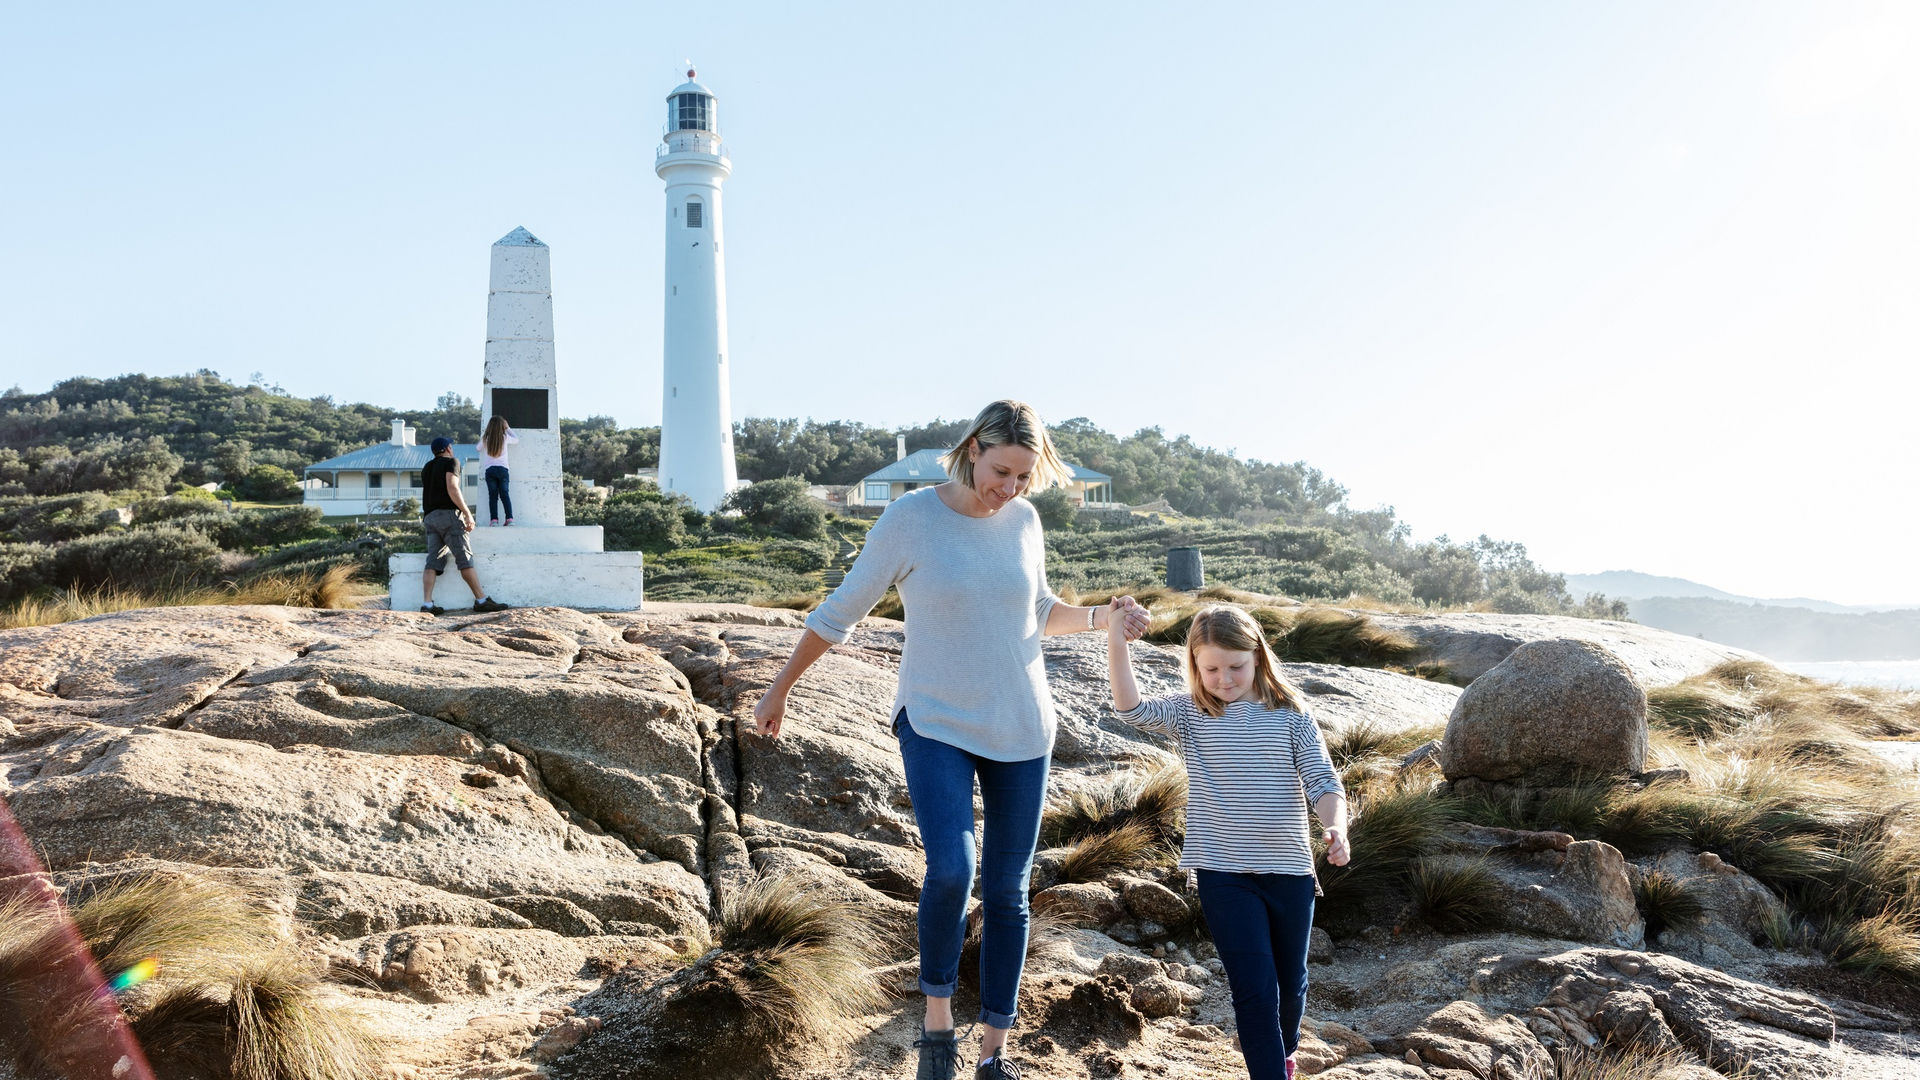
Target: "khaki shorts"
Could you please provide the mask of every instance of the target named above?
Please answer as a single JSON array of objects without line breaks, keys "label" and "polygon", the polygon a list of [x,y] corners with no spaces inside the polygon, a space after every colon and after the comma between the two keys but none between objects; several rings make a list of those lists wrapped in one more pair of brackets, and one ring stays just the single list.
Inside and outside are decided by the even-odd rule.
[{"label": "khaki shorts", "polygon": [[464,570],[473,567],[473,555],[468,532],[456,510],[442,509],[425,514],[423,520],[427,546],[426,569],[435,573],[444,572],[449,551],[457,569]]}]

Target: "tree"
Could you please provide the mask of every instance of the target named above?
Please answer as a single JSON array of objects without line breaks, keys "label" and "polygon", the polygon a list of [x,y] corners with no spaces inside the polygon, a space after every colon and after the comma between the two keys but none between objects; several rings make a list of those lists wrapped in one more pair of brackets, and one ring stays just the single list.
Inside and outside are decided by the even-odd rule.
[{"label": "tree", "polygon": [[1077,510],[1075,503],[1064,487],[1055,486],[1027,496],[1040,518],[1045,529],[1050,531],[1068,529],[1073,527]]},{"label": "tree", "polygon": [[297,497],[300,493],[299,479],[289,470],[273,465],[257,465],[252,467],[239,482],[228,485],[242,498],[257,501],[273,501]]},{"label": "tree", "polygon": [[737,511],[746,524],[757,529],[801,539],[818,539],[825,536],[825,513],[820,503],[807,494],[807,483],[797,478],[780,478],[751,484],[732,493],[723,504],[726,509]]},{"label": "tree", "polygon": [[231,483],[244,478],[253,466],[252,445],[247,439],[228,439],[222,441],[215,450],[212,463],[224,483]]}]

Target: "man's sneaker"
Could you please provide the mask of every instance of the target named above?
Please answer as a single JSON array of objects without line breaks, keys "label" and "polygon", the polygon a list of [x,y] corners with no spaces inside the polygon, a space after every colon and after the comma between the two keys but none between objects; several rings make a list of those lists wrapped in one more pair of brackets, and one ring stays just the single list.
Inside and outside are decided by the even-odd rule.
[{"label": "man's sneaker", "polygon": [[920,1051],[916,1080],[953,1080],[962,1063],[962,1057],[955,1031],[929,1032],[923,1031],[921,1037],[912,1044]]},{"label": "man's sneaker", "polygon": [[473,609],[476,613],[487,613],[508,610],[511,606],[488,597],[474,604]]},{"label": "man's sneaker", "polygon": [[430,604],[422,604],[420,608],[421,612],[436,616],[445,615],[445,611],[441,606]]},{"label": "man's sneaker", "polygon": [[1003,1055],[997,1055],[976,1067],[975,1080],[1018,1080],[1021,1071],[1011,1062],[1006,1060]]}]

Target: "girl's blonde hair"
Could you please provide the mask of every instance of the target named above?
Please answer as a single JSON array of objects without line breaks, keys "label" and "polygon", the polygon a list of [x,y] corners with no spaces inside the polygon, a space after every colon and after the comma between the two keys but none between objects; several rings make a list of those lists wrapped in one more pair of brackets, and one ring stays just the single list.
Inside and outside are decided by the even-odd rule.
[{"label": "girl's blonde hair", "polygon": [[488,422],[483,438],[486,454],[493,457],[499,457],[505,448],[505,439],[509,429],[508,421],[503,415],[495,414]]},{"label": "girl's blonde hair", "polygon": [[1228,651],[1252,653],[1255,665],[1254,684],[1268,709],[1284,708],[1305,714],[1306,707],[1303,693],[1280,673],[1277,658],[1270,649],[1257,622],[1241,608],[1215,604],[1194,614],[1186,639],[1186,677],[1195,705],[1207,716],[1220,716],[1228,704],[1209,691],[1200,676],[1196,655],[1198,646],[1209,645]]},{"label": "girl's blonde hair", "polygon": [[1071,479],[1071,469],[1055,450],[1043,421],[1031,405],[1017,400],[1003,399],[992,403],[982,409],[958,444],[940,459],[949,475],[969,488],[974,486],[973,463],[968,452],[970,444],[982,453],[995,446],[1014,445],[1033,450],[1038,458],[1024,493],[1067,484]]}]

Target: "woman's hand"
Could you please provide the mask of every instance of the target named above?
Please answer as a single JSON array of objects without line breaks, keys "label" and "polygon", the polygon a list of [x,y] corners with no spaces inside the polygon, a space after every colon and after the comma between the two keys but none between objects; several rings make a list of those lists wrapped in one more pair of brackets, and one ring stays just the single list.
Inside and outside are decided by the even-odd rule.
[{"label": "woman's hand", "polygon": [[1333,866],[1344,866],[1350,861],[1351,853],[1346,827],[1328,827],[1323,834],[1323,840],[1326,844],[1328,863]]},{"label": "woman's hand", "polygon": [[1109,635],[1117,631],[1123,634],[1124,640],[1131,641],[1140,639],[1146,633],[1151,621],[1151,611],[1130,596],[1115,597],[1110,603],[1109,626]]},{"label": "woman's hand", "polygon": [[754,705],[754,732],[768,738],[777,738],[783,726],[787,702],[785,689],[771,689]]}]

